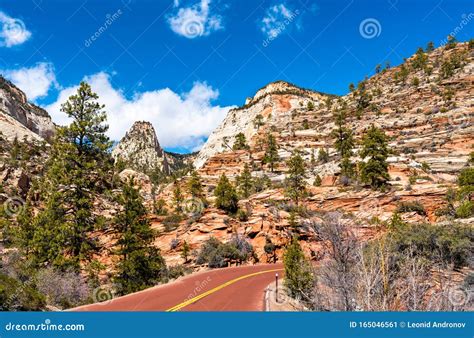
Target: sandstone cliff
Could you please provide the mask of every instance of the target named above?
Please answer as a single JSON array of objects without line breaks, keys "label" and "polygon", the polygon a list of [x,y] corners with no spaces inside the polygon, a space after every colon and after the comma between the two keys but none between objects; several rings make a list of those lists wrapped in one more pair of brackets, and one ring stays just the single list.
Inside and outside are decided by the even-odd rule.
[{"label": "sandstone cliff", "polygon": [[[24,128],[17,126],[13,126],[13,123],[7,118],[10,117],[18,122],[29,130],[43,138],[48,139],[54,135],[55,127],[48,113],[43,109],[27,101],[26,95],[18,88],[10,82],[0,76],[0,117],[2,120],[1,131],[6,135],[15,137],[15,129],[18,129],[18,137],[22,139],[26,132],[20,130]],[[36,136],[30,133],[26,133],[29,137],[36,138]]]}]

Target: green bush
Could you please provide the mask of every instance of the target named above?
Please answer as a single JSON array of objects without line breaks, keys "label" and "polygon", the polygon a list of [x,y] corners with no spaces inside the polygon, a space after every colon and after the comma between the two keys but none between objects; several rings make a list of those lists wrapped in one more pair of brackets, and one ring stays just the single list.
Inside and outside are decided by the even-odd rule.
[{"label": "green bush", "polygon": [[403,202],[399,204],[396,210],[396,212],[400,213],[415,212],[420,215],[422,216],[426,216],[426,212],[424,207],[421,203],[417,201],[412,201],[414,202]]},{"label": "green bush", "polygon": [[470,167],[470,168],[463,169],[460,173],[458,177],[458,182],[459,186],[463,187],[468,186],[474,186],[474,167]]},{"label": "green bush", "polygon": [[164,228],[166,232],[172,231],[178,227],[180,222],[182,221],[182,217],[180,215],[176,214],[172,214],[168,216],[167,216],[163,221]]},{"label": "green bush", "polygon": [[249,242],[248,242],[242,237],[238,235],[234,235],[228,243],[223,243],[214,237],[209,238],[202,246],[200,251],[196,260],[196,264],[208,264],[208,267],[213,268],[221,268],[226,266],[229,261],[233,260],[241,263],[249,259],[253,254],[253,248]]},{"label": "green bush", "polygon": [[468,218],[474,216],[474,202],[467,200],[468,201],[464,201],[456,210],[456,217],[459,218]]},{"label": "green bush", "polygon": [[434,262],[453,264],[456,269],[468,265],[474,248],[474,233],[469,226],[456,224],[437,225],[425,224],[419,224],[411,225],[407,224],[404,226],[398,227],[391,234],[393,255],[395,259],[397,254],[406,254],[410,249],[414,255],[428,259]]},{"label": "green bush", "polygon": [[45,301],[45,297],[36,290],[30,285],[21,282],[4,274],[0,274],[0,311],[39,311],[43,310],[46,304]]}]

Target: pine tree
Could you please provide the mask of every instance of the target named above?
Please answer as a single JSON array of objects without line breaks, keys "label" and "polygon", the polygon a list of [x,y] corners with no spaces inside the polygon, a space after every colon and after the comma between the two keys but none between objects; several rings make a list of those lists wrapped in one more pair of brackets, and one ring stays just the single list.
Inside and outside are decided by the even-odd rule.
[{"label": "pine tree", "polygon": [[433,51],[435,47],[434,48],[434,44],[431,40],[430,43],[429,41],[426,48],[426,52],[429,53]]},{"label": "pine tree", "polygon": [[363,138],[363,146],[359,156],[364,159],[368,157],[368,161],[361,163],[361,177],[362,181],[370,185],[374,188],[379,188],[385,185],[390,178],[388,172],[388,165],[386,161],[389,153],[388,145],[385,134],[379,129],[373,125],[372,125],[365,134]]},{"label": "pine tree", "polygon": [[33,217],[32,208],[30,202],[27,200],[22,210],[17,217],[18,229],[15,235],[17,241],[18,247],[24,249],[26,257],[28,256],[31,249],[31,246],[35,230],[33,227]]},{"label": "pine tree", "polygon": [[235,137],[235,139],[234,144],[232,149],[235,150],[245,150],[249,148],[249,147],[247,144],[245,136],[242,132],[239,132]]},{"label": "pine tree", "polygon": [[322,163],[327,163],[329,160],[329,155],[327,151],[323,148],[321,148],[318,153],[318,161]]},{"label": "pine tree", "polygon": [[305,169],[305,164],[303,159],[299,153],[295,153],[287,162],[288,169],[287,176],[285,179],[285,195],[291,199],[298,205],[300,199],[304,197],[306,194],[305,180],[306,176]]},{"label": "pine tree", "polygon": [[295,236],[286,249],[283,256],[285,275],[285,285],[287,288],[291,297],[299,297],[304,301],[309,301],[312,294],[315,282],[315,277],[310,263],[306,258],[300,245]]},{"label": "pine tree", "polygon": [[346,108],[344,104],[342,107],[335,111],[334,116],[336,127],[332,132],[332,136],[336,138],[335,147],[338,151],[341,157],[341,161],[339,165],[341,169],[341,177],[344,181],[348,178],[352,177],[354,173],[354,166],[350,159],[352,155],[352,150],[354,146],[354,140],[352,130],[346,127]]},{"label": "pine tree", "polygon": [[354,146],[354,142],[352,130],[346,127],[346,107],[344,106],[334,111],[334,117],[336,128],[332,131],[332,135],[336,138],[335,147],[338,151],[341,157],[342,158],[346,156],[352,156],[352,150]]},{"label": "pine tree", "polygon": [[[61,246],[52,248],[53,252],[43,255],[40,259],[48,259],[47,264],[58,255],[66,256],[76,268],[79,268],[79,262],[83,259],[88,259],[96,248],[94,242],[89,235],[94,228],[97,219],[92,212],[94,194],[101,191],[104,185],[109,184],[105,174],[112,168],[112,162],[109,150],[111,143],[105,133],[108,129],[106,123],[106,114],[103,110],[104,106],[97,103],[98,96],[93,92],[88,84],[82,82],[76,94],[71,96],[60,108],[72,121],[70,125],[65,127],[59,127],[52,148],[50,159],[47,164],[47,171],[40,187],[46,202],[46,208],[35,217],[39,226],[35,232],[47,232],[48,236],[56,240],[63,237],[67,234],[66,240],[62,241]],[[64,216],[52,209],[58,205],[64,208]],[[36,233],[35,238],[39,238]]]},{"label": "pine tree", "polygon": [[252,178],[250,170],[248,164],[246,163],[242,172],[241,175],[236,178],[237,185],[240,195],[245,198],[248,198],[252,192],[254,188],[253,178]]},{"label": "pine tree", "polygon": [[122,193],[119,199],[119,203],[123,206],[123,210],[118,214],[114,220],[113,225],[115,232],[118,236],[116,254],[120,257],[114,281],[118,286],[118,290],[119,294],[126,294],[138,291],[154,285],[158,283],[165,276],[166,268],[165,262],[161,255],[159,250],[153,245],[156,235],[151,227],[149,221],[146,217],[147,213],[138,190],[134,186],[134,179],[132,178],[124,185]]},{"label": "pine tree", "polygon": [[317,187],[321,186],[322,182],[322,180],[320,176],[321,175],[316,175],[313,183],[314,186]]},{"label": "pine tree", "polygon": [[417,51],[415,56],[412,62],[412,65],[414,69],[423,69],[426,65],[428,61],[428,57],[425,53],[421,47],[417,49]]},{"label": "pine tree", "polygon": [[447,40],[446,46],[445,44],[446,49],[452,49],[456,47],[457,43],[457,39],[452,35],[448,35]]},{"label": "pine tree", "polygon": [[316,165],[316,159],[314,153],[314,151],[311,151],[310,162],[310,168],[311,172],[314,172]]},{"label": "pine tree", "polygon": [[263,163],[268,164],[269,164],[271,172],[274,172],[274,169],[275,165],[279,160],[278,150],[278,146],[275,138],[270,132],[267,137],[266,148],[263,160]]},{"label": "pine tree", "polygon": [[201,181],[201,178],[197,172],[197,171],[193,170],[191,173],[191,177],[188,183],[188,188],[189,192],[193,198],[202,199],[200,200],[204,199],[204,195],[203,188]]},{"label": "pine tree", "polygon": [[60,192],[54,190],[49,197],[45,208],[32,220],[32,227],[34,231],[32,239],[29,244],[35,265],[50,264],[57,268],[65,270],[71,267],[78,269],[78,261],[71,257],[71,239],[72,229],[70,225],[67,221],[67,212],[63,204],[62,196]]},{"label": "pine tree", "polygon": [[225,175],[226,174],[222,174],[216,187],[214,194],[216,198],[215,201],[216,207],[230,213],[235,213],[238,208],[238,196],[236,192],[234,187]]},{"label": "pine tree", "polygon": [[181,190],[180,184],[176,179],[174,182],[173,196],[173,200],[175,204],[175,208],[176,212],[180,213],[182,210],[182,204],[184,200],[184,197]]}]

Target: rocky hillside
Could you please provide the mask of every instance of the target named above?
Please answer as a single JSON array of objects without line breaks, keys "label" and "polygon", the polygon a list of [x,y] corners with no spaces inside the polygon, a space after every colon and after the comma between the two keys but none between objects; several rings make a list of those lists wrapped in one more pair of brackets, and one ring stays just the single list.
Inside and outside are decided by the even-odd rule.
[{"label": "rocky hillside", "polygon": [[[25,135],[29,138],[38,138],[37,135],[43,138],[49,139],[54,133],[55,127],[48,113],[43,109],[33,104],[28,102],[25,93],[10,82],[0,76],[0,131],[9,138],[13,138],[17,136],[22,139]],[[28,132],[24,130],[26,128],[34,133],[34,134]],[[19,124],[14,123],[11,119],[18,121]]]},{"label": "rocky hillside", "polygon": [[[318,213],[339,210],[349,215],[356,233],[363,238],[377,236],[380,223],[389,219],[395,210],[406,203],[421,205],[423,212],[404,212],[401,217],[410,222],[442,222],[446,219],[437,213],[446,203],[446,193],[449,187],[455,187],[457,174],[467,165],[469,155],[474,149],[474,128],[473,124],[474,104],[474,52],[465,42],[453,48],[443,47],[409,58],[401,66],[378,69],[375,75],[363,81],[347,95],[340,98],[302,89],[281,81],[271,84],[260,90],[241,107],[230,111],[224,121],[211,135],[194,162],[206,188],[207,198],[213,200],[213,190],[222,172],[233,181],[247,163],[255,180],[267,177],[273,182],[270,187],[239,202],[240,207],[248,211],[249,219],[241,220],[230,217],[218,209],[206,208],[190,222],[184,222],[173,231],[164,231],[158,243],[170,260],[180,261],[179,246],[173,244],[184,241],[197,249],[205,239],[214,236],[226,241],[235,231],[249,238],[260,260],[267,260],[264,247],[269,237],[280,250],[289,239],[288,202],[281,187],[287,171],[286,162],[297,149],[304,157],[307,167],[307,181],[309,196],[304,203],[313,216],[300,217],[300,237],[309,256],[318,257],[321,244],[307,225],[318,221]],[[348,108],[348,126],[353,130],[356,141],[352,162],[362,161],[358,156],[363,134],[372,123],[381,128],[389,138],[391,153],[389,159],[390,189],[384,192],[371,190],[359,184],[342,185],[339,179],[340,169],[332,131],[335,127],[333,112],[344,103]],[[269,134],[273,135],[278,145],[279,160],[273,173],[263,161],[265,137]],[[246,150],[232,150],[237,133],[244,133],[248,146]],[[171,184],[161,195],[171,206],[173,201]],[[326,159],[317,159],[321,149],[328,154]],[[317,176],[322,179],[321,186],[312,186]],[[458,221],[474,224],[473,218]],[[156,226],[163,230],[161,221],[157,219]],[[185,186],[188,178],[184,178],[181,184]]]},{"label": "rocky hillside", "polygon": [[125,162],[126,166],[133,169],[146,172],[157,169],[161,170],[165,173],[169,173],[170,169],[167,157],[160,145],[154,129],[151,123],[142,121],[137,121],[120,141],[113,151],[112,154],[115,159],[120,159]]},{"label": "rocky hillside", "polygon": [[25,198],[29,190],[32,180],[40,175],[48,155],[49,146],[46,142],[54,135],[55,127],[48,113],[44,110],[28,102],[25,93],[10,82],[0,76],[0,182],[1,186],[0,197],[0,202],[7,200],[14,201]]}]

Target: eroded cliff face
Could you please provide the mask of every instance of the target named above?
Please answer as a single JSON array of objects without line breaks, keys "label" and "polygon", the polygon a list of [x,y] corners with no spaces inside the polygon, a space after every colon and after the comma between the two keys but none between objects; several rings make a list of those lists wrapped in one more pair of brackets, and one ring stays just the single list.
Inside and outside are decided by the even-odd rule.
[{"label": "eroded cliff face", "polygon": [[[0,131],[10,139],[15,137],[22,138],[25,136],[29,138],[36,138],[39,136],[45,139],[49,139],[54,135],[55,127],[48,113],[43,109],[35,105],[28,102],[25,93],[1,76],[0,77]],[[24,128],[12,122],[9,117],[19,122]],[[35,134],[25,132],[24,127]]]},{"label": "eroded cliff face", "polygon": [[286,121],[290,118],[289,113],[302,107],[306,107],[307,103],[311,101],[317,105],[322,104],[323,100],[329,96],[324,94],[299,88],[286,82],[280,81],[270,84],[259,90],[253,98],[247,99],[246,103],[243,107],[230,110],[226,117],[216,130],[212,133],[194,161],[195,168],[201,168],[212,156],[232,150],[235,135],[242,132],[248,141],[259,133],[259,126],[255,123],[257,115],[261,115],[263,124],[284,125]]},{"label": "eroded cliff face", "polygon": [[149,172],[158,169],[165,173],[169,173],[170,169],[166,153],[163,150],[160,145],[154,129],[151,123],[137,120],[111,153],[115,160],[120,159],[125,163],[126,167],[143,172]]}]

